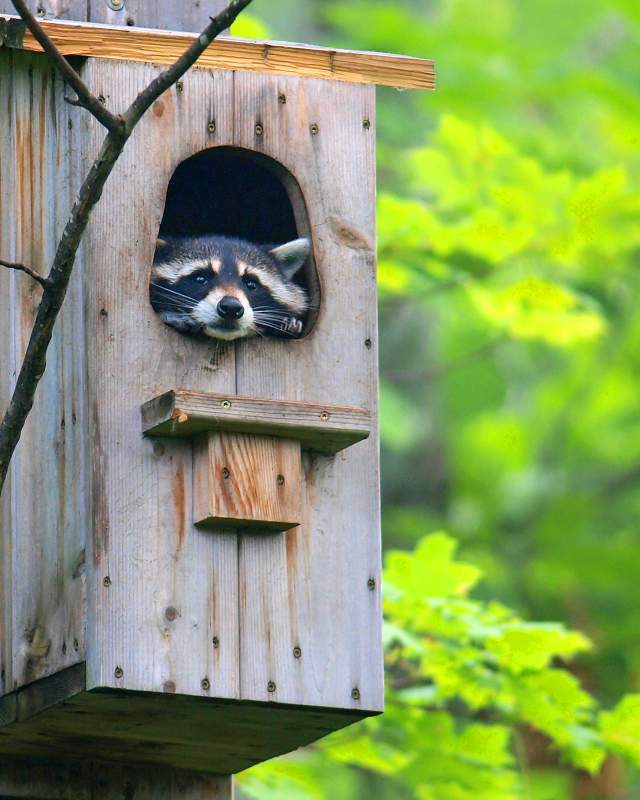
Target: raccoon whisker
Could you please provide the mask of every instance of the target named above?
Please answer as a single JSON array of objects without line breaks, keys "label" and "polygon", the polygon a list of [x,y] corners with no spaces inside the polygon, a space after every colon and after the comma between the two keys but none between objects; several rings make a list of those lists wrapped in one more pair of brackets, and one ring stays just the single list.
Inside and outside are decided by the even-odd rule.
[{"label": "raccoon whisker", "polygon": [[197,304],[197,301],[194,301],[194,298],[184,294],[171,289],[161,284],[152,282],[149,284],[159,290],[178,297],[185,299],[192,303]]}]

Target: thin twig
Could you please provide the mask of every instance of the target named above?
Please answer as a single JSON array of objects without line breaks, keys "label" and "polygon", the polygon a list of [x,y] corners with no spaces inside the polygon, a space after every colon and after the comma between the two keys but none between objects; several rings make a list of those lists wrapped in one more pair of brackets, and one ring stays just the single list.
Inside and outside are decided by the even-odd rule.
[{"label": "thin twig", "polygon": [[0,259],[0,266],[6,267],[6,268],[24,272],[41,285],[45,290],[47,286],[47,279],[31,268],[21,263],[9,262]]},{"label": "thin twig", "polygon": [[123,117],[115,117],[98,102],[101,110],[96,113],[91,105],[94,97],[43,31],[22,0],[12,0],[14,6],[33,34],[77,93],[80,104],[89,109],[108,130],[100,151],[82,185],[58,245],[51,269],[43,284],[44,289],[25,355],[9,406],[0,424],[0,494],[6,479],[10,462],[33,404],[36,390],[46,368],[46,356],[56,320],[64,300],[81,240],[93,209],[100,198],[103,188],[136,124],[153,102],[188,70],[219,33],[229,27],[240,13],[253,0],[232,0],[228,7],[213,19],[198,38],[173,65],[163,72],[144,90],[137,96]]},{"label": "thin twig", "polygon": [[73,103],[80,105],[89,111],[107,130],[112,131],[123,130],[124,124],[122,118],[111,113],[90,90],[47,34],[29,9],[24,0],[12,0],[12,4],[34,37],[52,60],[64,79],[74,90],[78,99]]}]

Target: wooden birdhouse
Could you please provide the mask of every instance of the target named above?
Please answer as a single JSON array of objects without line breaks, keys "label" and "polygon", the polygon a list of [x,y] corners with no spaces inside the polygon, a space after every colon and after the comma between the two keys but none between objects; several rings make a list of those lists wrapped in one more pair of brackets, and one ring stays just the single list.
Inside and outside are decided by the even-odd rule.
[{"label": "wooden birdhouse", "polygon": [[[433,82],[432,63],[418,59],[224,38],[216,42],[180,82],[159,99],[137,126],[94,212],[48,358],[48,365],[0,503],[0,758],[93,760],[227,775],[305,744],[383,709],[378,445],[375,220],[375,84],[429,89]],[[80,182],[98,151],[103,132],[87,112],[64,103],[65,86],[19,21],[0,18],[0,244],[3,256],[46,270]],[[274,243],[308,236],[313,250],[300,280],[314,301],[299,339],[255,338],[226,343],[189,338],[163,324],[149,303],[150,275],[158,234],[215,233]],[[111,26],[43,19],[43,26],[65,54],[74,57],[86,83],[117,111],[182,51],[193,35],[118,26],[117,6],[104,18]],[[0,407],[5,409],[32,323],[40,289],[24,275],[0,269]]]}]

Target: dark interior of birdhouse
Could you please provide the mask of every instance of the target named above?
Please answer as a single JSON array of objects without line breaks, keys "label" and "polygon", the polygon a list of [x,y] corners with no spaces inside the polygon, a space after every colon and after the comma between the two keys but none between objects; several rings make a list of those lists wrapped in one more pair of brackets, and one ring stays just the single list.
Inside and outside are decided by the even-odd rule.
[{"label": "dark interior of birdhouse", "polygon": [[[180,164],[169,182],[164,213],[158,236],[220,235],[244,239],[257,244],[280,245],[301,237],[312,239],[306,204],[300,187],[294,176],[278,162],[266,156],[246,149],[231,147],[217,147],[200,152]],[[320,292],[313,251],[305,266],[294,279],[308,292],[311,308],[305,321],[305,337],[311,331],[317,314]]]}]

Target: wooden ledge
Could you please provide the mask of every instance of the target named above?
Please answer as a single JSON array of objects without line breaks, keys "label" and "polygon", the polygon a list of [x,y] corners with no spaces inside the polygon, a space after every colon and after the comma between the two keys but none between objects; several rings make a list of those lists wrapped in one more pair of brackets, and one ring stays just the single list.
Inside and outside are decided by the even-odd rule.
[{"label": "wooden ledge", "polygon": [[[235,70],[383,85],[407,89],[433,89],[435,85],[435,70],[433,60],[382,53],[341,50],[297,44],[243,39],[234,37],[218,37],[195,64],[200,68]],[[162,64],[172,64],[196,38],[197,34],[57,20],[40,20],[42,27],[64,55],[70,55]],[[31,51],[42,52],[40,46],[18,17],[0,14],[0,45]]]},{"label": "wooden ledge", "polygon": [[371,414],[365,409],[349,407],[257,399],[214,393],[206,393],[177,389],[150,400],[142,406],[142,426],[144,435],[161,437],[168,436],[190,437],[203,432],[227,432],[279,437],[299,441],[303,449],[332,454],[367,438],[371,429]]}]

